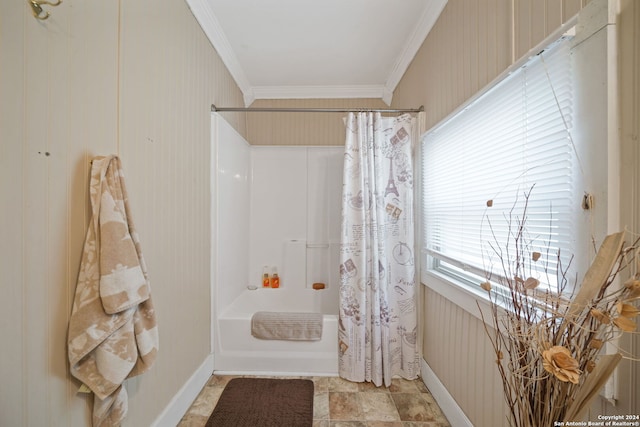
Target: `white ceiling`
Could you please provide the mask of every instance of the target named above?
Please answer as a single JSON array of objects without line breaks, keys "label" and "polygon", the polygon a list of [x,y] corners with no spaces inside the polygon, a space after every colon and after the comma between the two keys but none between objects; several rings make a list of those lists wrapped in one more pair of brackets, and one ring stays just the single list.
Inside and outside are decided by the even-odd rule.
[{"label": "white ceiling", "polygon": [[393,91],[448,0],[186,0],[195,16],[242,91],[247,106],[257,99],[300,98],[379,98],[390,104]]}]

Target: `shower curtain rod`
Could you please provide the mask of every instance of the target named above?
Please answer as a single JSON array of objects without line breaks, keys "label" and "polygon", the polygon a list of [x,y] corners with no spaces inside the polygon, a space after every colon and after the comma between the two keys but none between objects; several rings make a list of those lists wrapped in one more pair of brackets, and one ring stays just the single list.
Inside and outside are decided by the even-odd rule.
[{"label": "shower curtain rod", "polygon": [[424,105],[416,109],[387,109],[365,108],[269,108],[227,107],[218,107],[213,104],[211,104],[211,112],[305,112],[328,113],[369,112],[392,113],[416,113],[424,111]]}]

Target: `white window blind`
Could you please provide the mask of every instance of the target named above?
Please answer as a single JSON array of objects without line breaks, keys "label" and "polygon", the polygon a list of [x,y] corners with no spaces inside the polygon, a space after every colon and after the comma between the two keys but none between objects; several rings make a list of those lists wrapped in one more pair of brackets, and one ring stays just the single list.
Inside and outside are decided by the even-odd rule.
[{"label": "white window blind", "polygon": [[[430,268],[471,280],[478,285],[489,271],[497,275],[503,271],[497,256],[488,246],[489,242],[506,250],[510,225],[516,227],[517,218],[522,218],[524,194],[533,188],[528,203],[527,234],[535,243],[530,250],[542,252],[544,259],[532,266],[538,279],[552,288],[556,286],[557,251],[563,255],[563,269],[573,251],[572,226],[576,209],[570,204],[573,198],[572,173],[574,158],[570,134],[572,111],[572,73],[569,40],[561,40],[531,60],[482,95],[469,106],[424,136],[422,141],[423,247],[429,259]],[[487,200],[493,200],[493,207],[487,207]]]}]

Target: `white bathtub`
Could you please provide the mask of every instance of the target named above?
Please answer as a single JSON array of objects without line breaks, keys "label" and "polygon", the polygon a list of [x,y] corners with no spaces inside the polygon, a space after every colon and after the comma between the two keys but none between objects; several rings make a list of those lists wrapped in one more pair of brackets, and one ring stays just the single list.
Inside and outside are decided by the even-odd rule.
[{"label": "white bathtub", "polygon": [[[283,287],[276,289],[245,290],[226,308],[218,315],[214,356],[214,370],[220,373],[276,375],[337,375],[338,368],[337,329],[338,295],[335,289],[315,290],[307,288],[297,289]],[[287,312],[323,312],[323,329],[321,341],[295,341],[263,340],[252,337],[250,323],[252,315],[258,311]]]}]

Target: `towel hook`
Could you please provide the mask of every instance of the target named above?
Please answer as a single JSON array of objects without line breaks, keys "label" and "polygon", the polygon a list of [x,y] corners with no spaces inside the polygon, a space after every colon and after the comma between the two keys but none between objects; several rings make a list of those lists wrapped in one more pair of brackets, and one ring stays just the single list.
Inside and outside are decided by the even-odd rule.
[{"label": "towel hook", "polygon": [[40,20],[45,20],[49,18],[50,14],[49,12],[43,10],[42,5],[57,6],[62,3],[62,0],[59,0],[55,3],[50,2],[45,0],[28,0],[29,5],[30,4],[34,17]]}]

